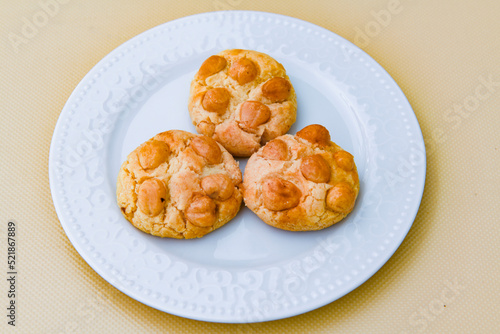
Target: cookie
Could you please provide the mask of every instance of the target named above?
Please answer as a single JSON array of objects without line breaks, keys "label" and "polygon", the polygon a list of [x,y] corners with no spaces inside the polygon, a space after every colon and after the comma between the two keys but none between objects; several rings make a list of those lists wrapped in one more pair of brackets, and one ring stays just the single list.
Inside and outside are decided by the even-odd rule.
[{"label": "cookie", "polygon": [[238,164],[226,150],[212,138],[179,130],[171,130],[159,134],[144,143],[130,153],[119,171],[117,183],[117,201],[125,218],[137,228],[154,236],[191,239],[201,237],[229,222],[239,211],[243,199],[239,187],[243,179]]},{"label": "cookie", "polygon": [[295,92],[283,66],[271,57],[267,55],[256,51],[233,49],[224,51],[205,60],[196,74],[191,84],[188,106],[192,121],[199,133],[213,138],[223,145],[233,155],[239,157],[248,157],[259,149],[262,145],[275,138],[286,133],[295,121],[297,105]]},{"label": "cookie", "polygon": [[267,224],[284,230],[299,231],[319,230],[330,226],[340,221],[352,211],[359,191],[359,181],[356,166],[352,155],[331,141],[329,131],[322,126],[316,124],[307,126],[295,135],[283,135],[271,141],[252,155],[247,164],[244,172],[243,193],[245,204]]}]

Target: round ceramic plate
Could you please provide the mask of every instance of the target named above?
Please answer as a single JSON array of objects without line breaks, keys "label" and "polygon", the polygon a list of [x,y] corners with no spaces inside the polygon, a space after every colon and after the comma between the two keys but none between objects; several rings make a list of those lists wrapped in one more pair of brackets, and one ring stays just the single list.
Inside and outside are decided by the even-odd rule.
[{"label": "round ceramic plate", "polygon": [[[423,139],[416,117],[402,92],[386,71],[364,52],[346,40],[323,28],[294,18],[261,12],[231,11],[201,14],[172,21],[149,30],[121,45],[102,60],[87,74],[72,94],[60,115],[52,140],[49,161],[50,185],[57,214],[65,231],[75,248],[94,270],[115,287],[131,297],[154,308],[180,316],[206,321],[239,323],[280,319],[309,311],[334,301],[362,284],[386,262],[399,246],[413,223],[423,192],[426,166]],[[332,140],[354,155],[360,178],[360,192],[354,211],[343,221],[327,229],[313,232],[289,232],[276,229],[265,224],[245,206],[235,219],[222,228],[200,239],[192,240],[161,239],[139,231],[123,218],[115,198],[117,176],[121,163],[132,150],[157,133],[171,129],[181,129],[194,132],[187,109],[190,82],[202,62],[209,56],[230,48],[252,49],[269,54],[284,65],[297,93],[298,109],[297,121],[289,132],[293,134],[306,125],[320,123],[330,130]],[[243,171],[247,160],[240,159],[240,166]]]}]

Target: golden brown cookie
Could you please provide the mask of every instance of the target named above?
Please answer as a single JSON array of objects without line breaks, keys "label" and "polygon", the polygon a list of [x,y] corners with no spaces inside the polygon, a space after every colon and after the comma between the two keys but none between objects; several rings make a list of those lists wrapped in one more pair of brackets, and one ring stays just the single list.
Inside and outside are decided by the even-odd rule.
[{"label": "golden brown cookie", "polygon": [[140,230],[160,237],[183,238],[189,239],[201,237],[229,222],[240,209],[242,197],[239,187],[242,180],[241,172],[236,161],[221,145],[211,138],[179,130],[170,130],[157,135],[141,145],[128,155],[119,172],[117,183],[117,201],[125,218]]},{"label": "golden brown cookie", "polygon": [[275,138],[286,133],[295,121],[297,105],[295,92],[283,66],[271,57],[267,55],[256,51],[233,49],[224,51],[205,60],[192,81],[188,106],[191,118],[198,132],[215,139],[220,143],[232,154],[239,157],[248,157],[266,143]]},{"label": "golden brown cookie", "polygon": [[265,223],[284,230],[297,231],[319,230],[330,226],[340,221],[353,210],[354,204],[359,191],[359,180],[353,156],[331,141],[329,131],[321,125],[314,124],[306,127],[298,132],[295,136],[289,135],[283,135],[271,141],[252,155],[247,164],[244,173],[243,192],[245,204],[261,218]]}]

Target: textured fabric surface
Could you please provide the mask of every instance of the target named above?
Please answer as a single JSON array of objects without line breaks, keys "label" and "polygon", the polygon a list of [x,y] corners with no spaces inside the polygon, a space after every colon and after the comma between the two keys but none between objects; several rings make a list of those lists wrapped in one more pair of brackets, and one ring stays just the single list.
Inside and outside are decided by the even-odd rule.
[{"label": "textured fabric surface", "polygon": [[[17,222],[17,327],[8,326],[6,315],[8,283],[6,279],[0,279],[0,332],[39,333],[304,333],[500,333],[498,314],[500,257],[498,217],[500,213],[499,188],[500,58],[500,1],[431,1],[391,0],[283,1],[241,0],[167,1],[25,0],[0,3],[0,112],[1,169],[0,178],[0,248],[7,257],[7,221]],[[427,180],[421,206],[413,227],[397,252],[371,279],[347,296],[314,311],[288,319],[254,324],[220,324],[195,321],[160,312],[130,298],[114,288],[93,271],[75,250],[64,233],[53,206],[48,182],[48,153],[54,127],[65,102],[78,83],[99,60],[123,42],[152,27],[183,16],[222,9],[257,10],[284,14],[315,23],[359,45],[386,69],[406,94],[420,123],[427,146]],[[0,270],[7,277],[6,263]]]}]

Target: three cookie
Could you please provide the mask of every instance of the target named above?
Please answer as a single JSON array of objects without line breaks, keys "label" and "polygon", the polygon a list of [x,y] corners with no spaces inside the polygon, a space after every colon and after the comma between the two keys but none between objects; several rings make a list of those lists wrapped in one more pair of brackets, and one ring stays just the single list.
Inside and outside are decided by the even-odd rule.
[{"label": "three cookie", "polygon": [[296,119],[296,94],[283,66],[270,56],[256,51],[234,49],[224,51],[205,60],[196,74],[191,86],[188,107],[192,121],[196,128],[197,132],[213,138],[223,145],[234,157],[248,157],[258,150],[265,143],[287,132]]},{"label": "three cookie", "polygon": [[[201,237],[222,226],[237,215],[242,201],[267,224],[284,230],[299,231],[319,230],[330,226],[339,221],[352,211],[359,189],[358,175],[352,155],[331,141],[329,131],[321,125],[310,125],[293,135],[285,135],[295,121],[297,105],[295,92],[283,66],[268,55],[254,51],[234,49],[224,51],[205,60],[192,81],[188,105],[189,113],[199,135],[179,130],[166,131],[155,136],[131,152],[120,168],[117,184],[117,200],[124,216],[138,229],[156,236],[187,239]],[[245,170],[245,179],[243,183],[240,169],[233,157],[250,157]]]},{"label": "three cookie", "polygon": [[229,222],[240,209],[242,197],[239,187],[242,180],[241,172],[236,161],[221,145],[211,138],[179,130],[170,130],[157,135],[141,145],[130,153],[120,169],[117,184],[117,200],[123,214],[136,228],[156,236],[187,239],[201,237]]}]

